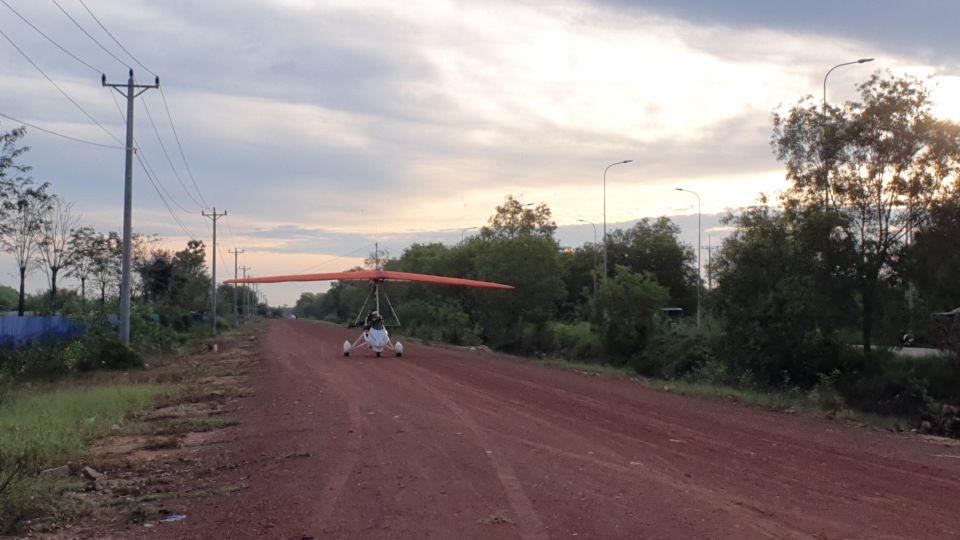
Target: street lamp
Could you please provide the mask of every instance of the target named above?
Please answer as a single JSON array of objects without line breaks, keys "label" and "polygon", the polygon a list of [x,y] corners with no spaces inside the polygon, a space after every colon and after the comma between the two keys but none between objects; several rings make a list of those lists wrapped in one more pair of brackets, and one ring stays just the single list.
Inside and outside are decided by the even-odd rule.
[{"label": "street lamp", "polygon": [[696,192],[678,187],[674,190],[690,193],[696,196],[698,203],[698,219],[697,262],[697,327],[700,328],[701,320],[701,303],[700,299],[701,293],[700,291],[701,287],[701,234],[701,201],[700,197]]},{"label": "street lamp", "polygon": [[606,215],[606,175],[609,168],[617,165],[630,163],[633,160],[624,160],[622,161],[616,162],[609,165],[605,168],[603,175],[603,233],[604,247],[603,252],[604,256],[603,263],[604,261],[603,270],[604,272],[603,277],[604,284],[606,281],[608,272],[607,265],[607,246]]},{"label": "street lamp", "polygon": [[464,233],[468,230],[478,229],[481,227],[477,226],[473,226],[475,227],[470,227],[462,229],[461,234],[461,242],[463,242],[464,238]]},{"label": "street lamp", "polygon": [[855,61],[846,62],[838,64],[829,69],[826,73],[823,80],[823,85],[821,123],[821,128],[823,140],[822,148],[823,153],[822,157],[823,165],[823,180],[825,188],[825,209],[829,208],[830,199],[829,168],[827,162],[826,131],[827,97],[826,93],[827,87],[827,79],[832,71],[840,67],[856,64],[860,64],[872,62],[875,58],[861,58]]},{"label": "street lamp", "polygon": [[597,249],[596,245],[597,241],[597,233],[595,224],[587,220],[582,219],[578,219],[577,222],[587,223],[591,225],[593,229],[594,236],[593,249],[594,254],[593,271],[593,281],[594,297],[596,297],[597,289],[596,266],[596,255]]}]

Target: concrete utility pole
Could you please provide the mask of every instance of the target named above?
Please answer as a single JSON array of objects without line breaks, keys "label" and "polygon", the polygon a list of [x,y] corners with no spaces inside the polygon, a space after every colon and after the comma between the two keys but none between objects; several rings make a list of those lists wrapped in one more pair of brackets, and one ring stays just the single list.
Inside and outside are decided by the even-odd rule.
[{"label": "concrete utility pole", "polygon": [[[248,317],[248,293],[247,289],[250,288],[244,283],[244,293],[242,301],[242,307],[243,319],[245,322]],[[251,269],[250,267],[246,266],[242,266],[238,268],[243,272],[243,278],[246,279],[247,277],[247,271]]]},{"label": "concrete utility pole", "polygon": [[217,259],[217,248],[216,244],[217,226],[217,221],[219,218],[228,215],[226,210],[218,215],[214,206],[210,215],[203,211],[200,213],[205,217],[211,218],[213,222],[212,271],[212,317],[213,335],[216,336],[217,301],[216,263]]},{"label": "concrete utility pole", "polygon": [[[238,308],[238,285],[234,284],[233,288],[234,304],[234,321],[235,325],[239,325]],[[238,277],[238,255],[244,253],[246,250],[232,250],[232,251],[228,249],[228,253],[234,254],[235,258],[235,272],[234,279],[236,280]]]},{"label": "concrete utility pole", "polygon": [[706,249],[708,252],[707,277],[708,282],[707,287],[708,290],[712,290],[712,275],[713,271],[712,262],[712,252],[721,246],[712,246],[711,233],[708,233],[708,244],[705,246],[701,246],[701,249]]},{"label": "concrete utility pole", "polygon": [[131,261],[132,207],[133,171],[134,136],[133,138],[134,99],[148,89],[159,88],[159,76],[155,77],[155,85],[137,85],[134,81],[133,69],[130,69],[127,84],[107,84],[106,75],[102,75],[102,86],[112,88],[122,95],[127,98],[126,131],[126,143],[124,199],[123,239],[122,270],[120,297],[121,314],[120,327],[120,340],[125,345],[129,345],[130,337],[130,285]]}]

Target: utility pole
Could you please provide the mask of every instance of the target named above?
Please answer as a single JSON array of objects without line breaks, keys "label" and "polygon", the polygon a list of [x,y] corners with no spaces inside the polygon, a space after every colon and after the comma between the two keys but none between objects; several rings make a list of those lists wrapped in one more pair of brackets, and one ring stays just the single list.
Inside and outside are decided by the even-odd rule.
[{"label": "utility pole", "polygon": [[707,246],[701,246],[701,249],[706,249],[708,252],[707,277],[708,283],[707,289],[712,291],[712,275],[713,271],[712,264],[712,254],[713,250],[719,249],[720,246],[712,246],[711,236],[708,232],[708,242]]},{"label": "utility pole", "polygon": [[[234,324],[239,326],[238,307],[238,285],[234,284],[233,288],[234,304]],[[228,249],[228,253],[234,254],[235,258],[235,271],[234,280],[236,280],[238,276],[238,255],[244,253],[246,250],[232,250],[232,251]]]},{"label": "utility pole", "polygon": [[216,336],[217,301],[216,263],[217,259],[217,248],[216,244],[217,222],[219,218],[228,215],[226,210],[218,215],[214,206],[210,215],[203,211],[201,212],[202,216],[211,218],[213,222],[212,271],[212,284],[213,288],[212,295],[212,317],[213,335]]},{"label": "utility pole", "polygon": [[[242,306],[243,320],[246,321],[248,314],[247,306],[248,302],[248,288],[247,284],[244,284],[244,292]],[[243,278],[246,279],[247,277],[247,272],[251,268],[247,266],[241,266],[240,269],[243,273]]]},{"label": "utility pole", "polygon": [[104,73],[101,78],[102,86],[112,88],[122,95],[127,98],[126,131],[126,144],[124,198],[122,271],[120,297],[121,314],[120,327],[120,340],[125,345],[129,345],[130,337],[130,290],[131,256],[132,212],[133,169],[134,139],[133,135],[134,99],[148,89],[159,88],[159,76],[155,77],[155,85],[137,85],[134,81],[133,69],[130,69],[127,84],[108,84]]}]

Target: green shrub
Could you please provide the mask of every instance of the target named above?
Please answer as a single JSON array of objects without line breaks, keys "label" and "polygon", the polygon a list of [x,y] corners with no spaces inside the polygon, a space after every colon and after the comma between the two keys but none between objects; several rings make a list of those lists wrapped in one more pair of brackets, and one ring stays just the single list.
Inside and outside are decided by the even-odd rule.
[{"label": "green shrub", "polygon": [[654,330],[645,348],[632,358],[631,367],[642,375],[667,379],[674,379],[683,377],[693,370],[715,360],[712,351],[718,334],[707,325],[700,328],[692,325],[676,325],[669,322],[659,321],[654,325]]},{"label": "green shrub", "polygon": [[546,330],[546,345],[550,352],[555,353],[572,360],[596,360],[602,356],[602,345],[600,337],[592,328],[589,322],[582,321],[570,324],[559,322],[548,323]]}]

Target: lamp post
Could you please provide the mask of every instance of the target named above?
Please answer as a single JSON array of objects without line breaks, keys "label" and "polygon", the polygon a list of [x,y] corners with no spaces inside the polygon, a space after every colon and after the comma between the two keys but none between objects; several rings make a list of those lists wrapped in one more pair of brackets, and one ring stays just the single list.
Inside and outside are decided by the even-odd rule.
[{"label": "lamp post", "polygon": [[608,271],[607,268],[607,245],[606,214],[606,175],[609,168],[617,165],[630,163],[633,160],[625,160],[609,164],[604,170],[603,177],[603,238],[604,242],[603,255],[603,281],[606,283]]},{"label": "lamp post", "polygon": [[461,242],[463,242],[464,238],[464,233],[468,230],[478,229],[481,227],[475,226],[474,227],[470,227],[462,229],[461,232]]},{"label": "lamp post", "polygon": [[829,170],[827,162],[828,158],[826,144],[827,140],[826,133],[827,96],[826,92],[827,88],[827,80],[831,72],[840,67],[856,64],[860,64],[872,62],[875,58],[861,58],[855,61],[846,62],[838,64],[830,68],[826,73],[823,80],[823,85],[821,123],[821,128],[823,140],[822,146],[823,176],[823,181],[825,188],[825,209],[829,209],[830,199]]},{"label": "lamp post", "polygon": [[678,191],[690,193],[696,196],[698,203],[698,215],[697,266],[697,327],[700,328],[701,320],[701,308],[700,304],[701,290],[701,249],[699,249],[701,245],[701,209],[702,209],[700,196],[696,192],[681,188],[674,188]]},{"label": "lamp post", "polygon": [[586,223],[591,225],[593,229],[594,239],[593,243],[594,247],[593,278],[593,285],[594,297],[596,297],[597,289],[597,284],[596,269],[597,263],[596,259],[597,245],[596,247],[597,239],[597,232],[595,224],[587,220],[581,219],[577,219],[578,222]]}]

